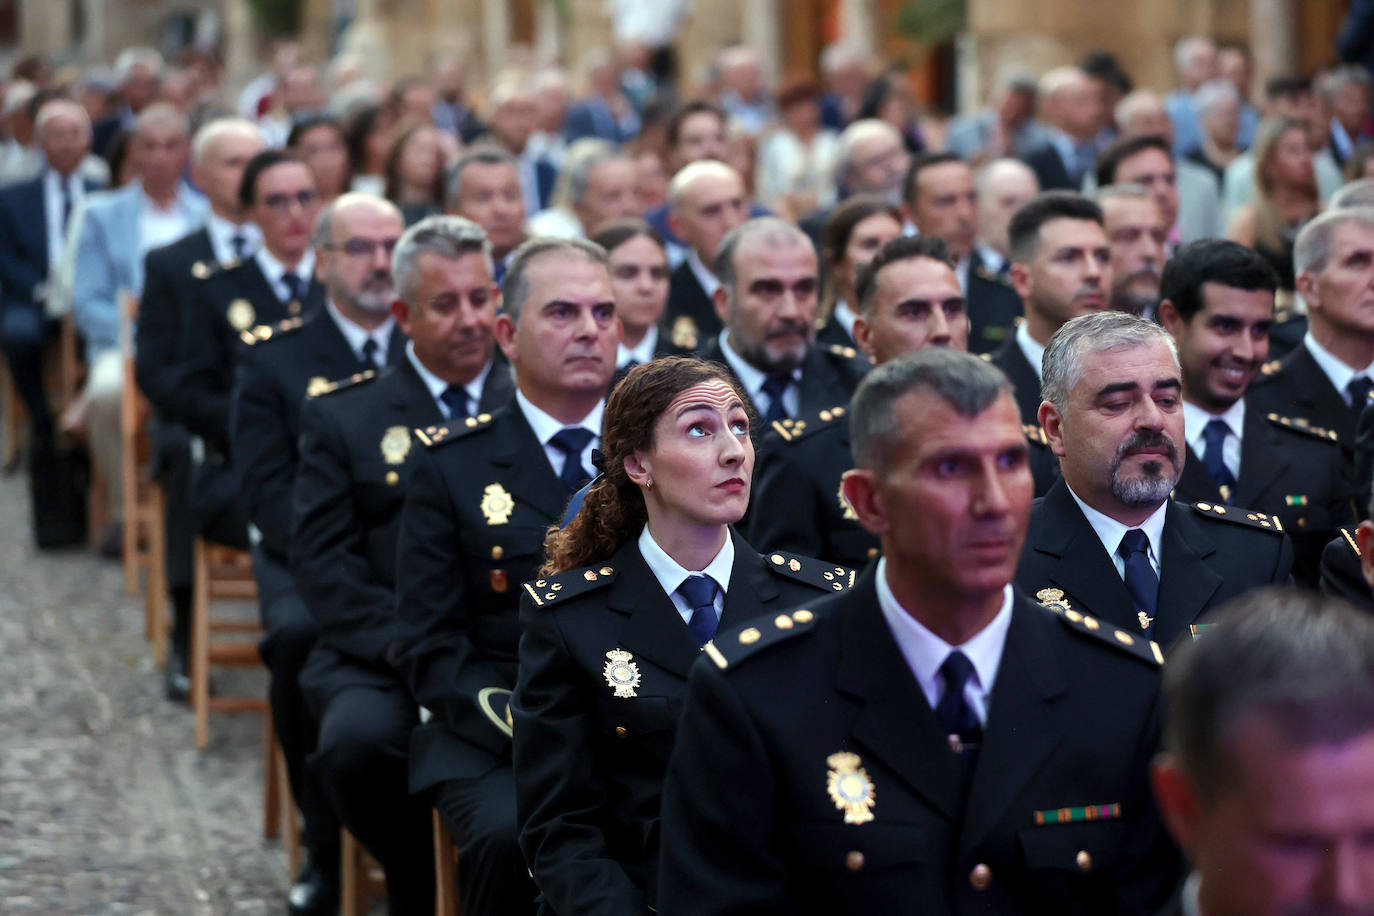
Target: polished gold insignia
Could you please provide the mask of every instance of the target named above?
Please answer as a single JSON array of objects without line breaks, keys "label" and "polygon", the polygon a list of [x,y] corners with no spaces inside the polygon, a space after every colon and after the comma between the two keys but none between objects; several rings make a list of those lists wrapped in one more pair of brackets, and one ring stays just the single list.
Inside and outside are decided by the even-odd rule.
[{"label": "polished gold insignia", "polygon": [[204,280],[210,276],[211,272],[210,266],[201,261],[197,261],[192,265],[191,272],[192,276],[196,279]]},{"label": "polished gold insignia", "polygon": [[875,820],[872,811],[875,804],[875,789],[872,781],[862,767],[858,755],[848,752],[838,752],[827,757],[827,764],[830,768],[827,777],[827,791],[836,808],[844,813],[844,823],[856,825],[863,824]]},{"label": "polished gold insignia", "polygon": [[583,575],[587,581],[597,581],[598,577],[597,573],[592,570],[586,570]]},{"label": "polished gold insignia", "polygon": [[233,300],[227,309],[226,317],[232,328],[237,331],[245,331],[253,327],[256,319],[256,313],[251,303],[246,298]]},{"label": "polished gold insignia", "polygon": [[614,689],[614,696],[622,698],[631,698],[637,696],[635,689],[641,684],[641,674],[630,653],[620,649],[614,649],[606,652],[607,662],[603,670],[608,685]]},{"label": "polished gold insignia", "polygon": [[797,559],[793,558],[788,561],[788,568],[793,572],[799,572],[801,568],[801,564]]},{"label": "polished gold insignia", "polygon": [[1143,631],[1147,631],[1152,624],[1154,618],[1149,616],[1142,610],[1137,613],[1138,621]]},{"label": "polished gold insignia", "polygon": [[699,335],[697,326],[693,318],[687,315],[677,316],[672,326],[670,338],[674,346],[684,349],[695,350],[698,345]]},{"label": "polished gold insignia", "polygon": [[806,624],[814,621],[814,614],[810,611],[806,609],[801,609],[793,612],[792,616],[795,621],[800,624]]},{"label": "polished gold insignia", "polygon": [[837,491],[837,496],[843,519],[853,521],[858,521],[858,516],[852,505],[846,498],[843,487],[842,481]]},{"label": "polished gold insignia", "polygon": [[394,486],[399,483],[399,474],[394,471],[389,471],[385,476],[385,480],[388,485]]},{"label": "polished gold insignia", "polygon": [[310,379],[307,388],[307,396],[314,398],[332,389],[329,380],[321,376],[315,376]]},{"label": "polished gold insignia", "polygon": [[[1059,588],[1048,587],[1037,591],[1035,596],[1042,606],[1057,613],[1077,616],[1077,612],[1072,609],[1065,598],[1065,593]],[[1078,622],[1074,617],[1070,616],[1071,621]]]},{"label": "polished gold insignia", "polygon": [[1036,599],[1045,602],[1056,602],[1064,598],[1064,592],[1057,588],[1045,588],[1036,592]]},{"label": "polished gold insignia", "polygon": [[606,576],[613,574],[613,569],[608,566],[602,566],[599,571],[601,575]]},{"label": "polished gold insignia", "polygon": [[774,623],[777,628],[783,630],[791,629],[794,625],[792,618],[785,614],[776,616]]},{"label": "polished gold insignia", "polygon": [[779,566],[783,565],[785,561],[782,555],[774,553],[770,558],[771,562]]},{"label": "polished gold insignia", "polygon": [[741,644],[746,645],[750,645],[758,641],[761,637],[761,633],[756,627],[749,627],[740,632],[738,639]]},{"label": "polished gold insignia", "polygon": [[508,522],[513,511],[514,503],[512,495],[498,482],[487,485],[484,490],[480,508],[489,525],[502,525]]},{"label": "polished gold insignia", "polygon": [[408,427],[400,425],[387,428],[380,444],[380,449],[386,463],[392,465],[399,465],[404,463],[409,452],[411,444],[411,439]]}]

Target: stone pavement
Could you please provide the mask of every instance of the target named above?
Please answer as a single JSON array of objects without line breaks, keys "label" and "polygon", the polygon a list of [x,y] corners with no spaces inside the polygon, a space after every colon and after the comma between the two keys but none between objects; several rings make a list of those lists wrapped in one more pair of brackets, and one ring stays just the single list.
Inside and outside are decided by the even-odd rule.
[{"label": "stone pavement", "polygon": [[[190,711],[166,701],[143,634],[141,599],[125,596],[119,566],[86,550],[40,554],[32,544],[23,474],[0,478],[0,914],[7,916],[105,916],[111,914],[186,916],[280,914],[285,912],[285,854],[279,843],[261,838],[263,718],[255,714],[211,716],[211,745],[201,754],[194,749]],[[227,693],[249,692],[265,696],[265,673],[257,670],[215,674],[216,685]]]}]

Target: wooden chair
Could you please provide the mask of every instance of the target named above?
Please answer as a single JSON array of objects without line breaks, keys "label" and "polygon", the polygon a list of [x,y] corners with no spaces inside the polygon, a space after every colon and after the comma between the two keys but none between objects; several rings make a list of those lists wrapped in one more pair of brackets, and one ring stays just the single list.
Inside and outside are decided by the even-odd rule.
[{"label": "wooden chair", "polygon": [[[80,395],[88,371],[81,352],[80,337],[73,316],[68,313],[62,320],[59,338],[60,396],[64,412]],[[92,547],[98,547],[101,536],[109,520],[107,493],[107,484],[96,461],[92,460],[88,504],[88,523],[89,541]]]},{"label": "wooden chair", "polygon": [[[230,713],[268,711],[263,697],[229,696],[211,697],[209,691],[210,667],[214,665],[233,667],[256,667],[261,664],[256,638],[260,631],[257,620],[216,620],[211,618],[211,601],[216,600],[253,601],[257,595],[256,583],[252,575],[251,560],[247,552],[211,543],[197,536],[193,548],[193,590],[190,653],[191,704],[195,722],[195,746],[202,751],[209,742],[209,712],[214,711]],[[222,638],[237,633],[237,639]]]},{"label": "wooden chair", "polygon": [[26,437],[27,412],[22,401],[18,396],[7,361],[0,354],[0,423],[3,423],[3,457],[0,462],[7,473],[17,468],[21,449]]},{"label": "wooden chair", "polygon": [[263,770],[264,793],[263,834],[265,839],[282,839],[287,855],[287,872],[289,882],[300,872],[303,852],[300,836],[300,822],[297,807],[292,796],[284,756],[275,734],[273,719],[269,710],[265,718],[265,730]]},{"label": "wooden chair", "polygon": [[432,814],[434,830],[435,875],[436,879],[436,916],[461,916],[461,907],[457,890],[457,850],[449,830],[438,811],[434,810]]},{"label": "wooden chair", "polygon": [[341,890],[340,910],[341,916],[366,916],[373,896],[383,896],[386,891],[385,876],[380,866],[346,828],[341,828]]}]

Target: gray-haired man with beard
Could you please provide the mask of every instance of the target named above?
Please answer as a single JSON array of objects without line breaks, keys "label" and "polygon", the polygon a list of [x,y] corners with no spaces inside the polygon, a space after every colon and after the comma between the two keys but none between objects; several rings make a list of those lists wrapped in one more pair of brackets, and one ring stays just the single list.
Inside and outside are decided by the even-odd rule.
[{"label": "gray-haired man with beard", "polygon": [[1269,515],[1203,502],[1187,505],[1169,497],[1181,474],[1186,454],[1180,366],[1172,338],[1158,325],[1124,313],[1106,312],[1074,318],[1053,334],[1043,359],[1044,397],[1038,416],[1053,452],[1060,457],[1063,478],[1034,506],[1015,585],[1043,603],[1056,603],[1167,646],[1209,609],[1253,587],[1289,581],[1293,553],[1288,538]]}]

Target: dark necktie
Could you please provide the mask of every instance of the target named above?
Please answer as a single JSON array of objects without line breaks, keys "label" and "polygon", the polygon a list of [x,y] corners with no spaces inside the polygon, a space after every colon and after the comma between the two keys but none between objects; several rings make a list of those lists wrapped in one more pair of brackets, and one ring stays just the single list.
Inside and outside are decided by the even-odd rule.
[{"label": "dark necktie", "polygon": [[1230,432],[1230,428],[1224,420],[1214,418],[1205,425],[1203,432],[1204,444],[1202,462],[1220,490],[1225,504],[1230,504],[1236,481],[1230,470],[1224,462],[1223,452],[1226,439]]},{"label": "dark necktie", "polygon": [[1081,186],[1086,175],[1092,171],[1094,164],[1096,152],[1095,145],[1090,142],[1075,144],[1075,167],[1073,175],[1071,175],[1076,187]]},{"label": "dark necktie", "polygon": [[936,716],[949,739],[950,747],[961,754],[966,748],[975,750],[982,740],[982,727],[976,714],[965,696],[965,688],[974,671],[972,663],[964,653],[956,649],[949,654],[939,669],[939,674],[945,686],[945,691],[935,709]]},{"label": "dark necktie", "polygon": [[576,427],[569,427],[561,430],[552,437],[549,443],[564,453],[565,461],[560,478],[570,494],[575,492],[591,479],[591,475],[587,473],[581,462],[582,453],[593,438],[593,434],[588,430]]},{"label": "dark necktie", "polygon": [[1346,389],[1350,396],[1352,409],[1358,417],[1369,401],[1371,390],[1374,390],[1374,381],[1365,376],[1356,376],[1351,380]]},{"label": "dark necktie", "polygon": [[686,601],[693,611],[689,621],[689,628],[699,647],[713,638],[719,623],[716,613],[714,602],[717,586],[713,579],[704,575],[691,575],[676,590]]},{"label": "dark necktie", "polygon": [[69,224],[72,208],[72,197],[70,183],[70,179],[65,177],[59,177],[59,184],[61,196],[62,213],[61,218],[61,225],[64,239]]},{"label": "dark necktie", "polygon": [[304,297],[305,285],[303,280],[297,275],[290,272],[282,274],[282,282],[288,291],[287,302],[295,302],[300,303]]},{"label": "dark necktie", "polygon": [[246,257],[248,252],[248,241],[246,236],[240,231],[236,231],[231,238],[231,244],[235,260],[243,261]]},{"label": "dark necktie", "polygon": [[1124,534],[1118,547],[1118,553],[1124,560],[1124,581],[1135,605],[1139,622],[1143,631],[1149,636],[1156,615],[1159,581],[1148,556],[1149,543],[1146,535],[1141,529],[1129,529]]},{"label": "dark necktie", "polygon": [[769,402],[764,417],[764,421],[769,424],[788,418],[787,408],[784,403],[783,396],[792,380],[790,376],[768,376],[762,386],[763,393],[768,396]]},{"label": "dark necktie", "polygon": [[494,259],[494,264],[493,279],[498,288],[501,284],[507,271],[507,262],[505,258]]},{"label": "dark necktie", "polygon": [[461,386],[455,385],[449,385],[440,395],[440,399],[449,410],[449,419],[462,419],[469,416],[467,391]]},{"label": "dark necktie", "polygon": [[379,370],[384,367],[378,358],[380,346],[374,338],[368,337],[361,348],[363,367]]}]

